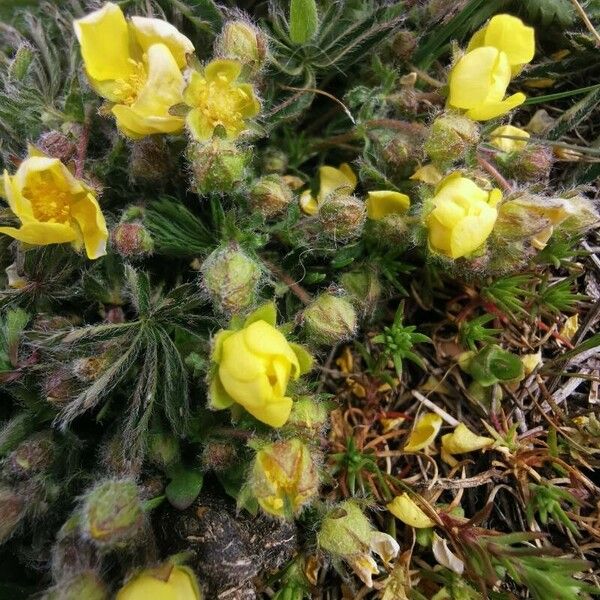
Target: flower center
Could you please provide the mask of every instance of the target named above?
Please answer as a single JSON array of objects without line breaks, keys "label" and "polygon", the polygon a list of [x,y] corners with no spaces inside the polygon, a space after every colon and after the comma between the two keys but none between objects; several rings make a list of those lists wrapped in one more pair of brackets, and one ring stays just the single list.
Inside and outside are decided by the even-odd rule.
[{"label": "flower center", "polygon": [[219,125],[223,126],[227,132],[235,132],[242,131],[245,127],[243,117],[239,109],[248,101],[248,94],[242,89],[238,87],[232,86],[224,76],[220,76],[218,80],[209,82],[205,81],[200,94],[200,102],[198,107],[213,128]]},{"label": "flower center", "polygon": [[122,104],[129,105],[133,104],[137,98],[141,89],[147,81],[147,71],[143,62],[139,62],[129,58],[129,61],[133,67],[132,72],[126,79],[118,79],[115,83],[115,92]]},{"label": "flower center", "polygon": [[71,193],[60,188],[49,173],[40,173],[37,179],[28,183],[23,189],[23,195],[30,201],[35,219],[41,222],[58,223],[66,223],[70,220],[71,212]]}]

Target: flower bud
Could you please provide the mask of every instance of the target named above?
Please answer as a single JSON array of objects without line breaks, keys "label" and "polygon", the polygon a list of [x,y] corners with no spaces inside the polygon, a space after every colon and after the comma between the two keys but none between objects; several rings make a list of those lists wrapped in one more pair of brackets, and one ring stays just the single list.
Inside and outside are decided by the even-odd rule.
[{"label": "flower bud", "polygon": [[364,313],[369,313],[373,311],[382,295],[383,289],[380,281],[376,274],[372,269],[364,268],[364,269],[346,272],[340,278],[340,284],[348,294],[348,300]]},{"label": "flower bud", "polygon": [[203,469],[210,470],[217,472],[222,471],[233,465],[237,457],[237,451],[235,445],[226,441],[210,440],[204,447],[201,457],[201,462]]},{"label": "flower bud", "polygon": [[51,465],[53,461],[55,452],[55,447],[50,433],[40,433],[22,442],[17,447],[6,459],[5,469],[9,475],[17,478],[24,479],[48,469]]},{"label": "flower bud", "polygon": [[391,46],[391,51],[396,58],[403,62],[408,62],[417,46],[418,42],[417,38],[413,32],[407,29],[404,29],[399,31],[393,38]]},{"label": "flower bud", "polygon": [[129,163],[129,173],[132,179],[137,183],[144,183],[154,185],[166,181],[169,175],[171,168],[171,160],[168,147],[164,138],[159,135],[151,135],[132,142]]},{"label": "flower bud", "polygon": [[72,376],[65,370],[60,369],[55,372],[48,375],[44,380],[42,384],[43,391],[48,402],[53,405],[59,407],[63,406],[73,397],[74,389]]},{"label": "flower bud", "polygon": [[117,225],[113,230],[111,234],[111,241],[114,248],[122,257],[131,259],[144,257],[152,253],[154,249],[154,242],[149,232],[141,222],[125,222]]},{"label": "flower bud", "polygon": [[292,439],[276,442],[265,446],[257,452],[252,468],[249,485],[252,494],[257,500],[262,509],[273,516],[290,519],[299,514],[304,505],[312,499],[318,492],[319,480],[316,466],[307,445],[298,439]]},{"label": "flower bud", "polygon": [[307,336],[314,343],[320,345],[333,345],[353,337],[357,328],[357,316],[354,308],[350,302],[344,298],[328,293],[324,293],[317,297],[304,311],[302,316],[304,329]]},{"label": "flower bud", "polygon": [[500,155],[496,156],[496,160],[500,165],[503,172],[510,178],[525,182],[534,182],[547,180],[553,165],[552,149],[538,145],[530,144],[520,151],[512,152],[505,155]]},{"label": "flower bud", "polygon": [[280,175],[268,175],[255,181],[251,186],[249,198],[251,207],[255,210],[261,213],[264,217],[269,218],[276,216],[284,212],[292,201],[293,197],[291,190]]},{"label": "flower bud", "polygon": [[387,534],[375,530],[373,526],[355,501],[350,500],[344,502],[329,512],[322,522],[317,538],[320,547],[335,557],[345,560],[367,586],[372,588],[372,575],[379,573],[377,565],[372,555],[372,551],[378,555],[387,563],[399,553],[399,547],[395,539]]},{"label": "flower bud", "polygon": [[360,236],[362,232],[366,218],[366,211],[364,203],[359,199],[354,196],[333,193],[325,198],[319,209],[318,216],[322,229],[328,236],[337,241],[346,241]]},{"label": "flower bud", "polygon": [[249,158],[248,152],[240,149],[230,142],[219,138],[214,138],[209,143],[195,143],[190,146],[189,155],[196,188],[198,194],[217,193],[229,192],[244,179]]},{"label": "flower bud", "polygon": [[297,399],[293,404],[292,410],[288,421],[288,425],[302,428],[314,431],[318,431],[327,423],[328,413],[327,405],[322,402],[318,402],[310,396],[304,396]]},{"label": "flower bud", "polygon": [[175,436],[166,432],[157,432],[149,434],[148,449],[148,459],[160,468],[164,470],[173,464],[179,461],[180,455],[179,442]]},{"label": "flower bud", "polygon": [[38,149],[49,157],[60,159],[63,163],[68,163],[75,155],[77,148],[75,143],[66,135],[59,131],[54,130],[45,133],[40,136],[34,145]]},{"label": "flower bud", "polygon": [[258,286],[261,276],[261,270],[257,262],[251,258],[235,243],[231,243],[223,247],[218,248],[209,255],[202,265],[201,271],[203,278],[203,285],[210,295],[213,302],[220,311],[227,313],[239,313],[252,306],[255,301]]},{"label": "flower bud", "polygon": [[469,118],[455,113],[445,113],[434,120],[424,147],[425,151],[432,161],[441,165],[450,165],[464,158],[469,150],[479,142],[480,132],[479,126]]},{"label": "flower bud", "polygon": [[10,538],[22,520],[25,516],[27,507],[26,498],[20,494],[11,487],[3,483],[0,483],[0,544]]},{"label": "flower bud", "polygon": [[239,19],[239,20],[228,21],[224,25],[221,35],[217,41],[215,49],[217,55],[224,58],[237,60],[243,64],[247,69],[248,75],[252,76],[257,74],[265,63],[265,59],[267,55],[268,47],[266,35],[257,27],[247,21]]},{"label": "flower bud", "polygon": [[115,600],[202,600],[202,595],[199,588],[197,580],[192,570],[184,566],[166,563],[155,568],[142,571],[129,580],[117,593]]},{"label": "flower bud", "polygon": [[59,582],[42,596],[42,600],[109,600],[109,595],[108,589],[95,571],[87,570]]},{"label": "flower bud", "polygon": [[144,522],[144,516],[137,486],[132,480],[123,479],[121,480],[105,480],[85,494],[83,502],[81,527],[84,533],[100,547],[118,547],[133,539],[141,532]]},{"label": "flower bud", "polygon": [[265,150],[262,157],[262,171],[268,174],[278,174],[283,175],[287,170],[289,161],[287,155],[282,150],[272,147]]}]

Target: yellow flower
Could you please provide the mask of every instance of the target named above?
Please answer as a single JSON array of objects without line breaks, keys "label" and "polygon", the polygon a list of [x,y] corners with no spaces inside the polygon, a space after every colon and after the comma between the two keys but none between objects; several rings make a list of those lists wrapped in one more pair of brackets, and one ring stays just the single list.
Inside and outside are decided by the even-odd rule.
[{"label": "yellow flower", "polygon": [[433,201],[434,207],[425,220],[429,231],[429,243],[434,250],[453,259],[469,255],[479,248],[487,239],[492,231],[498,215],[496,205],[502,198],[501,191],[495,188],[488,192],[477,186],[474,182],[458,173],[454,173],[447,177],[438,185]]},{"label": "yellow flower", "polygon": [[[491,144],[503,152],[512,152],[519,151],[525,148],[528,142],[526,141],[530,138],[530,134],[524,130],[510,125],[504,125],[496,128],[490,133],[491,140]],[[509,137],[502,137],[504,136],[511,136]],[[513,139],[515,138],[522,138],[520,139]]]},{"label": "yellow flower", "polygon": [[511,67],[507,55],[493,46],[483,46],[475,49],[465,54],[455,65],[450,72],[448,105],[455,108],[466,110],[466,115],[473,120],[484,121],[503,115],[524,102],[526,97],[521,91],[504,99],[511,77]]},{"label": "yellow flower", "polygon": [[506,14],[500,14],[491,18],[487,25],[473,35],[467,48],[467,52],[482,47],[494,47],[506,54],[513,76],[517,74],[525,64],[531,62],[535,53],[535,33],[534,29],[525,25],[519,18]]},{"label": "yellow flower", "polygon": [[376,220],[380,220],[389,215],[398,214],[403,214],[410,208],[410,198],[405,194],[394,191],[383,191],[370,191],[367,195],[367,214],[369,219]]},{"label": "yellow flower", "polygon": [[435,413],[426,413],[418,419],[414,427],[404,448],[405,451],[410,452],[420,451],[430,445],[435,439],[442,425],[442,418]]},{"label": "yellow flower", "polygon": [[454,454],[461,454],[476,451],[491,446],[495,441],[491,438],[477,435],[470,430],[462,422],[456,426],[453,432],[442,436],[442,451],[443,455],[450,456]]},{"label": "yellow flower", "polygon": [[288,440],[272,443],[260,449],[257,453],[254,462],[250,482],[250,486],[253,495],[265,512],[278,517],[286,517],[293,518],[311,498],[317,494],[319,481],[316,466],[313,461],[309,448],[296,437]]},{"label": "yellow flower", "polygon": [[210,392],[210,403],[214,409],[225,409],[237,402],[257,419],[273,427],[282,427],[288,419],[292,406],[292,399],[285,394],[290,379],[295,380],[302,374],[309,371],[312,365],[312,358],[301,346],[288,342],[282,333],[275,328],[275,306],[270,304],[259,309],[249,316],[241,329],[221,330],[215,338],[212,359],[218,366],[211,383]]},{"label": "yellow flower", "polygon": [[434,526],[435,522],[429,518],[425,512],[416,504],[406,492],[404,492],[393,499],[391,503],[387,504],[387,509],[397,518],[403,522],[415,528],[429,528]]},{"label": "yellow flower", "polygon": [[252,85],[237,81],[243,66],[237,60],[212,60],[202,72],[192,71],[189,82],[184,90],[184,102],[193,109],[187,114],[186,125],[196,140],[208,140],[212,138],[215,128],[219,125],[223,127],[228,138],[235,138],[248,128],[246,120],[256,116],[260,109],[260,104],[255,95]]},{"label": "yellow flower", "polygon": [[300,197],[300,206],[304,213],[308,215],[314,215],[327,196],[334,192],[348,195],[352,193],[356,187],[357,183],[357,178],[353,170],[347,163],[343,163],[337,168],[325,165],[319,168],[319,191],[316,198],[312,196],[310,189],[303,192]]},{"label": "yellow flower", "polygon": [[155,569],[146,569],[125,584],[117,593],[116,600],[203,600],[196,578],[190,568],[182,566],[167,564]]},{"label": "yellow flower", "polygon": [[62,243],[70,243],[76,248],[85,247],[88,258],[95,259],[106,254],[106,245],[108,234],[104,217],[92,190],[82,181],[76,179],[62,162],[55,158],[50,158],[30,148],[30,155],[21,163],[13,177],[4,170],[4,195],[12,212],[21,220],[21,227],[0,227],[0,232],[31,245],[44,245]]},{"label": "yellow flower", "polygon": [[112,103],[111,112],[115,116],[118,128],[127,136],[137,138],[156,133],[179,133],[183,128],[184,118],[169,114],[169,108],[183,101],[184,78],[181,71],[186,66],[186,55],[194,51],[193,43],[170,24],[162,20],[135,16],[128,23],[120,8],[115,4],[108,2],[100,9],[74,22],[75,31],[81,47],[81,53],[90,84],[103,97]]}]

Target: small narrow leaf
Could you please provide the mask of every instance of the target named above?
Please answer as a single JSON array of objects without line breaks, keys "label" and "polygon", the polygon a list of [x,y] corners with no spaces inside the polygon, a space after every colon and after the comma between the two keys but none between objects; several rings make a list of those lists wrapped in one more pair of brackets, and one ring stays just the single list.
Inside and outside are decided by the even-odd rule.
[{"label": "small narrow leaf", "polygon": [[290,12],[289,29],[290,39],[296,44],[303,44],[309,41],[316,33],[318,26],[318,14],[315,0],[291,0],[290,5]]}]

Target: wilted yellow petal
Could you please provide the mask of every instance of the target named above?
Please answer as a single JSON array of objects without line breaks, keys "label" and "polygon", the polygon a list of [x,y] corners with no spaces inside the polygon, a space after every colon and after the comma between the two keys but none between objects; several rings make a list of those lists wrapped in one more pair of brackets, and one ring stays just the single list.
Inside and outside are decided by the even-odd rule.
[{"label": "wilted yellow petal", "polygon": [[[491,139],[490,144],[504,152],[512,152],[521,150],[526,147],[530,134],[522,129],[509,125],[504,125],[498,127],[492,131],[490,135]],[[522,138],[520,139],[511,139],[513,138]],[[503,136],[511,136],[509,137],[501,137]]]},{"label": "wilted yellow petal", "polygon": [[525,377],[526,376],[530,375],[537,367],[542,361],[541,350],[536,353],[523,355],[520,357],[523,365]]},{"label": "wilted yellow petal", "polygon": [[357,180],[355,175],[351,168],[345,163],[338,168],[325,165],[319,168],[319,172],[320,186],[318,196],[318,202],[322,203],[325,198],[330,194],[334,192],[349,194],[353,192],[356,186]]},{"label": "wilted yellow petal", "polygon": [[442,436],[442,446],[448,454],[459,454],[471,452],[485,448],[493,444],[494,440],[491,438],[477,435],[470,430],[462,423],[456,426],[452,433]]},{"label": "wilted yellow petal", "polygon": [[300,195],[299,200],[299,204],[302,211],[306,214],[310,216],[317,214],[318,210],[318,203],[316,199],[311,194],[310,190],[306,190]]},{"label": "wilted yellow petal", "polygon": [[435,522],[429,518],[426,514],[411,498],[405,491],[400,495],[395,497],[391,503],[387,504],[387,509],[397,518],[406,524],[416,528],[429,528],[435,526]]},{"label": "wilted yellow petal", "polygon": [[405,194],[399,192],[381,190],[383,191],[369,191],[367,199],[367,214],[370,219],[379,220],[389,215],[396,214],[403,214],[410,208],[410,198]]},{"label": "wilted yellow petal", "polygon": [[577,332],[579,328],[579,324],[578,313],[577,313],[567,318],[564,324],[559,333],[563,338],[570,340],[574,337]]},{"label": "wilted yellow petal", "polygon": [[430,165],[425,165],[416,170],[408,179],[420,181],[427,184],[432,185],[436,185],[442,180],[443,176],[439,171],[433,164],[428,164]]},{"label": "wilted yellow petal", "polygon": [[424,449],[432,443],[440,430],[442,423],[442,418],[435,413],[426,413],[418,419],[410,435],[407,443],[403,449],[408,452],[415,452]]}]

